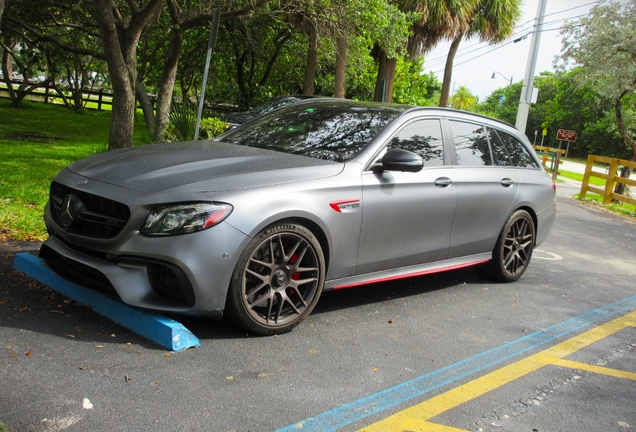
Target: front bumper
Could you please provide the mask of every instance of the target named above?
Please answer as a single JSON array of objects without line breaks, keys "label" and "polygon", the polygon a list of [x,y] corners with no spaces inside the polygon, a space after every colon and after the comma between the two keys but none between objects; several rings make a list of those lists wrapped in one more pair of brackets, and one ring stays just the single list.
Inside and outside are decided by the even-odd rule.
[{"label": "front bumper", "polygon": [[69,234],[56,224],[47,205],[45,212],[45,221],[51,237],[41,247],[40,255],[54,271],[63,277],[86,287],[117,297],[127,304],[161,312],[218,317],[222,316],[231,276],[240,254],[250,238],[226,223],[222,223],[207,230],[190,234],[168,237],[151,237],[126,229],[117,238],[106,241]]}]

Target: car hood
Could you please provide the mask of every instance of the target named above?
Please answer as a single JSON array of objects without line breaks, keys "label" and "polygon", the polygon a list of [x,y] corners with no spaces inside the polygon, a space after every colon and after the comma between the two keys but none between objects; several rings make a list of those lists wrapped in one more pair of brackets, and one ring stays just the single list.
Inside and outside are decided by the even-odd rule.
[{"label": "car hood", "polygon": [[147,192],[155,192],[184,187],[191,192],[208,192],[237,189],[309,180],[333,176],[342,171],[344,164],[216,141],[193,141],[188,142],[157,144],[105,152],[79,161],[70,165],[69,170],[86,178],[131,189]]}]

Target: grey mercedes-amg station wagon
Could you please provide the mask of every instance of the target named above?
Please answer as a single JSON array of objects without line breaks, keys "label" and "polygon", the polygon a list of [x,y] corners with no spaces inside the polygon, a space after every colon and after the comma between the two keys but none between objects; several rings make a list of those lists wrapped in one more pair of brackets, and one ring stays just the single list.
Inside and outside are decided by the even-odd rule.
[{"label": "grey mercedes-amg station wagon", "polygon": [[546,239],[555,219],[555,187],[525,136],[507,124],[483,116],[447,109],[423,108],[318,98],[284,107],[232,130],[214,140],[159,144],[102,153],[77,162],[62,170],[52,182],[44,217],[50,235],[39,254],[57,274],[85,286],[112,295],[131,305],[163,312],[228,318],[245,329],[262,335],[288,332],[312,311],[323,290],[344,288],[472,266],[486,276],[506,282],[518,280],[529,265],[534,247]]}]

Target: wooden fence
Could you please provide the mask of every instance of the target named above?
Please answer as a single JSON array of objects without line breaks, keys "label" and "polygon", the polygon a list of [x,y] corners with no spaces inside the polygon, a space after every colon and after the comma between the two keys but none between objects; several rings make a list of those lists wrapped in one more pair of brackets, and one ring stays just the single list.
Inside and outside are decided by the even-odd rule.
[{"label": "wooden fence", "polygon": [[[547,171],[552,174],[552,178],[556,180],[558,173],[558,168],[562,162],[561,157],[565,155],[566,151],[565,149],[552,148],[538,145],[533,145],[533,147],[539,156],[542,164]],[[548,159],[550,159],[550,163],[548,166]]]},{"label": "wooden fence", "polygon": [[[623,184],[627,186],[636,186],[636,181],[629,178],[619,176],[618,171],[623,167],[628,167],[632,169],[636,169],[636,162],[601,156],[589,155],[586,164],[586,168],[580,193],[580,199],[585,198],[588,192],[598,194],[603,196],[603,204],[608,204],[613,200],[636,205],[636,199],[623,195],[617,194],[613,192],[616,184]],[[605,188],[601,189],[590,185],[590,177],[595,177],[605,179]],[[593,171],[592,168],[596,162],[610,164],[607,173]]]},{"label": "wooden fence", "polygon": [[[101,111],[106,109],[110,110],[112,105],[112,93],[101,89],[95,90],[82,90],[82,100],[87,108],[96,109]],[[44,83],[33,91],[28,94],[25,99],[33,101],[48,103],[63,103],[62,99],[53,86],[47,83]],[[0,97],[8,98],[9,96],[5,81],[0,81]],[[12,84],[15,89],[22,84],[22,80],[12,80]],[[69,99],[72,98],[70,92],[65,92],[65,96]],[[149,95],[154,105],[155,95]]]}]

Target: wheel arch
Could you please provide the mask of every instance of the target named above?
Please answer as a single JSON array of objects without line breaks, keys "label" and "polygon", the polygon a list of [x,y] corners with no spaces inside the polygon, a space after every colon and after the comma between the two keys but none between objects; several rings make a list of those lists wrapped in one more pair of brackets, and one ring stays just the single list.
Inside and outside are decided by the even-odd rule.
[{"label": "wheel arch", "polygon": [[330,243],[326,234],[320,225],[310,219],[298,216],[294,216],[292,217],[288,217],[282,218],[271,223],[270,225],[287,222],[290,223],[295,223],[306,227],[317,238],[322,250],[325,263],[325,272],[327,272],[329,267],[330,249]]}]

